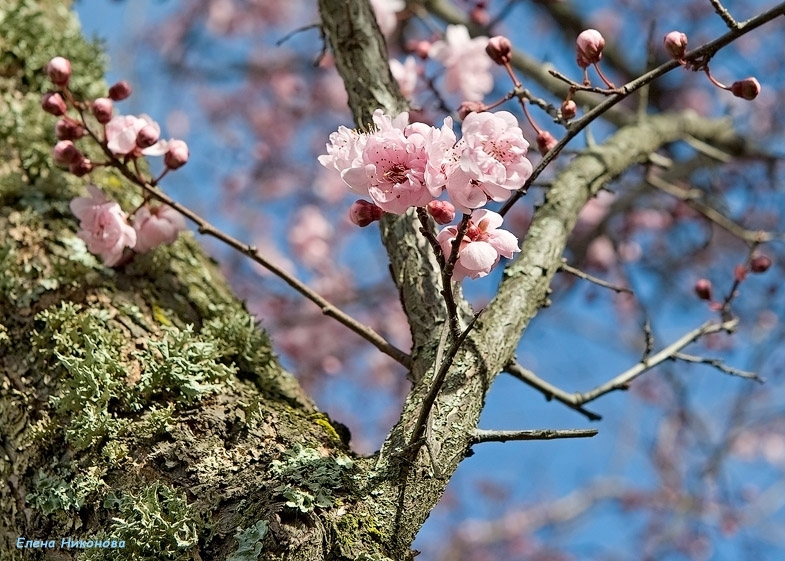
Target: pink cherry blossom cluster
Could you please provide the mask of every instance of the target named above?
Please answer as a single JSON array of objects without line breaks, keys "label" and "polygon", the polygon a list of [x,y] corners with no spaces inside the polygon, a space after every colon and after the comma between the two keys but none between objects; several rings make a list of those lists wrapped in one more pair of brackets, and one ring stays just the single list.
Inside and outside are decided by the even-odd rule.
[{"label": "pink cherry blossom cluster", "polygon": [[[384,212],[401,214],[413,207],[425,207],[438,224],[447,224],[454,218],[455,210],[467,214],[484,206],[489,201],[503,201],[523,185],[532,172],[532,164],[526,157],[529,144],[524,138],[516,118],[508,112],[468,113],[462,124],[462,137],[458,139],[452,127],[452,119],[448,116],[440,128],[418,122],[410,123],[408,112],[393,118],[378,110],[373,114],[374,130],[365,134],[342,126],[330,135],[326,154],[318,158],[322,165],[338,172],[351,191],[372,201],[358,201],[351,207],[350,216],[357,225],[365,226],[380,218]],[[512,234],[498,229],[503,219],[497,214],[485,210],[482,215],[472,216],[468,232],[462,240],[453,279],[459,280],[467,276],[476,278],[487,275],[501,256],[510,257],[517,248],[517,241]],[[458,234],[449,227],[442,231],[440,240],[451,234],[453,238]],[[437,200],[445,192],[450,201]],[[446,257],[451,255],[444,244],[442,248]]]},{"label": "pink cherry blossom cluster", "polygon": [[[54,57],[46,67],[47,75],[59,89],[43,96],[42,109],[61,118],[54,129],[58,140],[53,150],[53,162],[80,177],[89,173],[97,166],[121,166],[143,156],[164,156],[165,171],[152,183],[156,184],[169,171],[179,168],[188,161],[188,144],[178,139],[160,140],[160,126],[148,116],[114,115],[114,103],[130,96],[131,89],[127,82],[121,81],[109,88],[107,96],[88,101],[78,101],[68,87],[71,75],[71,62],[62,57]],[[70,204],[71,210],[80,221],[79,237],[84,240],[90,252],[101,257],[106,266],[119,266],[136,253],[144,253],[161,244],[172,244],[185,226],[184,217],[168,205],[152,206],[147,202],[132,212],[130,219],[117,202],[110,201],[102,190],[94,185],[88,185],[89,197],[76,197]],[[84,138],[91,139],[100,145],[107,157],[105,162],[92,162],[74,143]],[[137,172],[139,186],[149,184]],[[88,120],[88,113],[93,117],[94,123]]]}]

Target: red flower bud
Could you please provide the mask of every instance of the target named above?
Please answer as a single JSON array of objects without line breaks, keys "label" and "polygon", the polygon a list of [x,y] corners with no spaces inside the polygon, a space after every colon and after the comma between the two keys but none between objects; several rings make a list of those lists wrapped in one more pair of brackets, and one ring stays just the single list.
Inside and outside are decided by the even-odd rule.
[{"label": "red flower bud", "polygon": [[364,200],[358,200],[351,204],[349,211],[349,218],[356,226],[363,227],[367,226],[373,222],[381,219],[384,213],[382,209],[374,204]]},{"label": "red flower bud", "polygon": [[43,95],[41,105],[44,111],[53,115],[60,116],[64,115],[67,110],[67,106],[64,100],[60,94],[50,92]]},{"label": "red flower bud", "polygon": [[745,281],[748,271],[746,266],[742,264],[739,264],[734,267],[734,279],[739,282]]},{"label": "red flower bud", "polygon": [[56,144],[53,150],[53,160],[56,165],[63,167],[68,167],[73,163],[75,163],[84,158],[82,154],[75,146],[71,140],[62,140]]},{"label": "red flower bud", "polygon": [[702,299],[707,301],[712,299],[712,285],[710,281],[704,278],[698,280],[695,284],[694,289],[698,297]]},{"label": "red flower bud", "polygon": [[63,57],[55,57],[49,61],[46,67],[46,72],[51,81],[55,84],[62,87],[66,86],[70,78],[71,72],[71,64],[69,60]]},{"label": "red flower bud", "polygon": [[490,39],[486,47],[486,52],[495,63],[499,65],[505,65],[511,62],[512,49],[512,45],[509,39],[503,36],[495,36]]},{"label": "red flower bud", "polygon": [[605,40],[598,30],[588,29],[579,34],[576,43],[576,59],[579,66],[584,69],[591,65],[599,62],[602,57],[602,51],[605,44]]},{"label": "red flower bud", "polygon": [[109,98],[114,101],[119,101],[123,100],[127,98],[131,95],[132,91],[130,84],[126,81],[123,80],[118,82],[109,88],[108,95]]},{"label": "red flower bud", "polygon": [[112,119],[113,109],[113,103],[111,99],[107,98],[98,98],[93,101],[92,108],[93,114],[100,124],[107,124]]},{"label": "red flower bud", "polygon": [[748,100],[753,100],[758,96],[761,90],[760,84],[755,77],[749,77],[745,79],[735,82],[731,85],[730,90],[734,96]]},{"label": "red flower bud", "polygon": [[687,37],[684,33],[677,31],[673,31],[664,36],[664,45],[670,57],[674,60],[682,62],[686,53],[687,41]]},{"label": "red flower bud", "polygon": [[486,106],[482,102],[474,101],[463,101],[457,111],[458,116],[461,120],[465,119],[468,114],[474,112],[482,112],[486,110]]},{"label": "red flower bud", "polygon": [[543,130],[538,133],[536,139],[538,150],[542,156],[546,155],[545,154],[558,143],[557,139],[548,131]]},{"label": "red flower bud", "polygon": [[93,167],[92,163],[89,159],[82,157],[82,158],[73,162],[69,166],[69,171],[78,177],[82,177],[83,176],[91,171]]},{"label": "red flower bud", "polygon": [[76,140],[84,136],[85,132],[81,124],[69,118],[62,118],[56,123],[55,130],[55,135],[58,140]]},{"label": "red flower bud", "polygon": [[762,273],[769,269],[772,264],[772,259],[766,255],[761,254],[754,257],[753,258],[750,263],[750,268],[751,272],[756,273]]},{"label": "red flower bud", "polygon": [[565,100],[561,105],[561,115],[563,119],[569,120],[575,117],[577,113],[577,107],[576,103],[572,100]]},{"label": "red flower bud", "polygon": [[164,163],[166,167],[173,170],[183,166],[189,160],[189,150],[187,144],[181,140],[173,140],[169,142],[168,149],[164,157]]},{"label": "red flower bud", "polygon": [[455,214],[455,208],[449,201],[433,200],[426,205],[427,212],[431,215],[438,224],[443,225],[448,224],[453,221]]}]

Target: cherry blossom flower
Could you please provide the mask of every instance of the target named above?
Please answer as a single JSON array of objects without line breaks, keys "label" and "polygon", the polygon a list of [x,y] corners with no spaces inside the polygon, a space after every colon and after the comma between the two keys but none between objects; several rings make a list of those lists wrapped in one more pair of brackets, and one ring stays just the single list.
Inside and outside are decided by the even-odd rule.
[{"label": "cherry blossom flower", "polygon": [[444,40],[434,42],[429,49],[429,57],[441,63],[445,68],[445,87],[448,92],[460,94],[464,100],[479,101],[493,89],[493,78],[491,74],[493,63],[485,51],[489,41],[488,37],[481,37],[471,38],[467,28],[462,25],[448,25]]},{"label": "cherry blossom flower", "polygon": [[390,66],[392,74],[398,84],[401,93],[405,98],[410,99],[413,95],[416,87],[418,76],[416,59],[412,56],[408,56],[403,63],[395,59],[390,59]]},{"label": "cherry blossom flower", "polygon": [[341,173],[355,166],[360,165],[362,152],[367,136],[349,128],[344,126],[339,126],[338,130],[330,134],[329,138],[329,142],[326,147],[328,154],[318,156],[318,160],[321,165],[328,168],[332,168]]},{"label": "cherry blossom flower", "polygon": [[446,187],[450,197],[457,210],[467,213],[472,209],[483,206],[488,200],[503,201],[509,197],[510,191],[520,188],[533,171],[532,164],[526,157],[529,144],[525,139],[516,119],[511,113],[501,111],[494,113],[486,112],[469,114],[463,122],[462,127],[463,136],[459,144],[460,158],[455,169],[447,172],[448,177]]},{"label": "cherry blossom flower", "polygon": [[133,248],[137,253],[144,253],[162,244],[172,244],[177,239],[179,232],[185,230],[186,226],[184,216],[168,205],[163,205],[151,208],[145,205],[134,214],[133,227],[137,235],[136,243]]},{"label": "cherry blossom flower", "polygon": [[[484,209],[479,209],[472,213],[468,228],[460,243],[458,257],[453,270],[453,280],[459,281],[466,277],[474,279],[486,276],[500,260],[501,257],[510,258],[516,253],[520,251],[517,238],[511,233],[505,230],[499,229],[503,221],[502,216],[494,212]],[[458,226],[448,226],[438,234],[437,239],[445,256],[448,260],[452,250],[452,244],[458,233]]]},{"label": "cherry blossom flower", "polygon": [[138,117],[131,115],[118,115],[112,118],[106,125],[106,135],[107,145],[110,151],[117,156],[124,155],[136,155],[140,154],[151,155],[163,155],[167,149],[167,144],[161,140],[141,149],[137,143],[137,138],[142,130],[149,126],[160,135],[160,126],[148,116],[144,114]]},{"label": "cherry blossom flower", "polygon": [[80,229],[77,233],[78,237],[85,241],[90,252],[101,257],[106,266],[114,266],[121,260],[125,248],[134,246],[137,241],[137,233],[127,222],[127,215],[121,209],[118,203],[108,200],[102,190],[93,185],[88,185],[89,197],[77,197],[70,202],[70,209],[80,221]]},{"label": "cherry blossom flower", "polygon": [[397,26],[398,20],[396,14],[405,9],[406,5],[405,0],[371,0],[371,4],[373,9],[380,29],[385,37],[389,37],[393,32]]}]

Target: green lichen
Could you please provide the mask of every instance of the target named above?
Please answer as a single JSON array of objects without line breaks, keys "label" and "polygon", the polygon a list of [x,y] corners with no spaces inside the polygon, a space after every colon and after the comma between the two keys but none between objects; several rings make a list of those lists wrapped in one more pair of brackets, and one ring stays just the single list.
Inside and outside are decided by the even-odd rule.
[{"label": "green lichen", "polygon": [[265,520],[260,520],[247,529],[239,529],[235,536],[238,542],[238,549],[231,554],[226,561],[257,561],[263,549],[263,541],[268,532],[268,522]]},{"label": "green lichen", "polygon": [[[104,500],[103,505],[112,517],[111,529],[105,537],[126,542],[126,548],[122,551],[123,557],[139,561],[156,560],[183,561],[193,559],[192,550],[198,543],[200,523],[190,508],[183,493],[165,484],[155,482],[136,492],[126,491],[113,492]],[[117,550],[91,550],[83,559],[93,561],[116,558]]]},{"label": "green lichen", "polygon": [[48,474],[40,469],[34,480],[34,488],[26,497],[27,502],[45,515],[50,515],[59,511],[79,510],[83,507],[89,498],[94,498],[107,487],[102,477],[103,475],[97,467],[91,467],[82,473],[76,474],[58,467],[60,475]]},{"label": "green lichen", "polygon": [[231,376],[236,372],[236,367],[219,362],[226,354],[216,341],[207,339],[194,334],[192,325],[183,330],[163,326],[164,335],[159,341],[148,341],[148,349],[136,354],[137,358],[144,366],[141,380],[138,386],[138,395],[141,402],[148,402],[154,399],[168,398],[186,403],[191,403],[208,394],[220,391],[226,384],[232,386]]},{"label": "green lichen", "polygon": [[284,461],[276,460],[270,463],[269,473],[272,478],[282,482],[274,490],[287,499],[286,506],[308,513],[316,508],[328,508],[333,506],[335,499],[333,491],[344,487],[348,480],[348,476],[353,466],[352,460],[346,456],[326,457],[315,449],[296,445],[294,449],[288,452]]}]

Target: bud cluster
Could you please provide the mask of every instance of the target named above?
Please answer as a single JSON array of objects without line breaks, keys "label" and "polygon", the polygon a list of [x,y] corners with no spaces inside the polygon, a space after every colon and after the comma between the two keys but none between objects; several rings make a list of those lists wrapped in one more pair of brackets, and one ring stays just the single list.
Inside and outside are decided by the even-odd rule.
[{"label": "bud cluster", "polygon": [[[130,97],[132,90],[126,81],[118,82],[108,89],[106,96],[87,101],[77,101],[68,87],[72,71],[70,60],[56,56],[47,64],[45,71],[58,90],[45,93],[40,101],[43,110],[60,118],[55,127],[57,142],[53,149],[53,160],[56,165],[79,177],[89,174],[96,165],[122,167],[130,160],[148,155],[163,155],[165,170],[158,180],[165,174],[184,165],[188,159],[188,147],[183,140],[160,141],[160,126],[145,115],[139,117],[114,115],[114,103]],[[130,217],[98,187],[89,184],[88,189],[90,196],[73,198],[70,205],[72,212],[80,221],[79,237],[84,240],[89,251],[101,257],[107,266],[120,266],[137,253],[144,253],[161,244],[172,244],[185,226],[184,217],[168,205],[153,206],[146,203],[132,212]],[[85,136],[98,142],[109,160],[95,164],[74,144]],[[89,113],[101,127],[100,133],[92,130],[82,116]],[[132,172],[138,185],[147,186],[149,182],[136,173]],[[68,115],[69,109],[74,109],[74,116]]]}]

